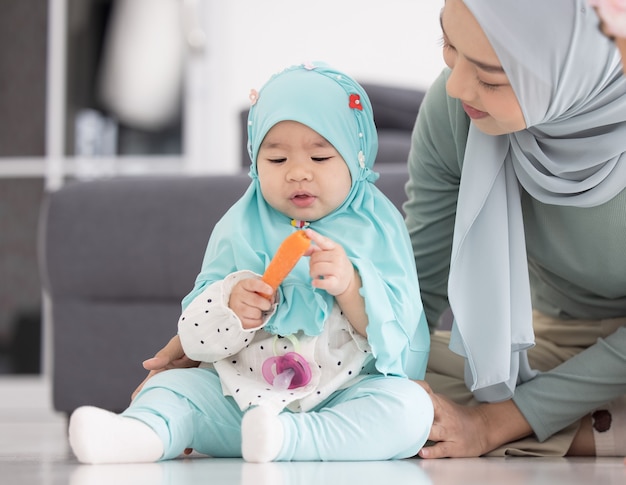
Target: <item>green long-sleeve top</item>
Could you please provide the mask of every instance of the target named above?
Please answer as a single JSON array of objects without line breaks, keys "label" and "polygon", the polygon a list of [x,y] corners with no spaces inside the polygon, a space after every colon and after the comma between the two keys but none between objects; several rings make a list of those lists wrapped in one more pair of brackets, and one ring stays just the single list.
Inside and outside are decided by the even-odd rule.
[{"label": "green long-sleeve top", "polygon": [[[543,204],[523,191],[522,202],[533,306],[544,313],[564,320],[626,317],[626,190],[604,204],[590,209]],[[410,179],[407,185],[408,200],[404,206],[420,281],[421,294],[430,327],[434,329],[439,316],[448,305],[447,290],[455,216],[462,167],[470,122],[459,101],[447,95],[445,89],[448,70],[444,70],[428,91],[421,107],[413,133],[409,164]],[[626,327],[621,327],[618,331],[551,371],[539,374],[536,378],[517,387],[513,399],[539,439],[543,440],[572,423],[604,403],[626,393]]]}]

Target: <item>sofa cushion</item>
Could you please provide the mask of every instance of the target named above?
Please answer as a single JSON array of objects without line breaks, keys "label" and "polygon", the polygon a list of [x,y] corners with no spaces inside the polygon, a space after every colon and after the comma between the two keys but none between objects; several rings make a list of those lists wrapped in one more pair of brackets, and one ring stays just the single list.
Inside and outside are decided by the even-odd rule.
[{"label": "sofa cushion", "polygon": [[242,194],[250,181],[246,174],[229,176],[216,176],[209,182],[206,178],[166,177],[122,178],[69,184],[62,190],[49,197],[45,239],[46,267],[48,279],[55,283],[49,287],[53,297],[112,299],[137,298],[153,299],[178,298],[191,288],[201,262],[212,227],[232,203]]}]

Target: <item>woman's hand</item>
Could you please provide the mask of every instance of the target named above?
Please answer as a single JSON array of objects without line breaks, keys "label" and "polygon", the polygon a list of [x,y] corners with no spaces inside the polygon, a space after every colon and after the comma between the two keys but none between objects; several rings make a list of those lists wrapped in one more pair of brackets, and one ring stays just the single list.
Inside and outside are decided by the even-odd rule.
[{"label": "woman's hand", "polygon": [[418,454],[423,458],[470,457],[481,456],[506,443],[511,442],[529,435],[532,431],[526,420],[511,400],[498,403],[486,403],[475,406],[465,406],[457,404],[442,395],[434,393],[426,382],[417,382],[428,392],[432,400],[434,408],[434,420],[428,440],[436,442],[433,446],[424,447]]},{"label": "woman's hand", "polygon": [[155,356],[143,362],[143,367],[150,372],[148,375],[140,384],[132,394],[131,399],[134,399],[149,379],[156,374],[165,370],[177,368],[189,368],[198,366],[199,362],[191,360],[185,355],[178,335],[176,335],[167,343],[165,347],[155,354]]}]

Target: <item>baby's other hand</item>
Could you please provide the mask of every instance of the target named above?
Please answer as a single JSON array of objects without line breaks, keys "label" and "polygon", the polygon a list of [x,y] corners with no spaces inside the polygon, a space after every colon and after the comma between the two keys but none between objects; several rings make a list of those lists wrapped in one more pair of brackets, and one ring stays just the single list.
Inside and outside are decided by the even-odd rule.
[{"label": "baby's other hand", "polygon": [[229,300],[229,306],[239,318],[244,329],[252,329],[260,327],[263,323],[263,314],[271,309],[273,300],[269,300],[261,294],[272,294],[273,290],[270,285],[257,278],[248,278],[238,282],[233,288]]},{"label": "baby's other hand", "polygon": [[340,295],[347,290],[355,275],[355,270],[343,247],[331,239],[320,234],[310,229],[306,229],[306,233],[315,244],[304,254],[310,256],[310,275],[313,281],[312,283],[314,287],[326,290],[330,294],[334,296]]}]

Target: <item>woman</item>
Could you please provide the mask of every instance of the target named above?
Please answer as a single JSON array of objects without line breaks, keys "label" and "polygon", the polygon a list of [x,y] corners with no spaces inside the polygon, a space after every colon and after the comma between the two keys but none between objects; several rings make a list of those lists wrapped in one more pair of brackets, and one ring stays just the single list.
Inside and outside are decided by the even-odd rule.
[{"label": "woman", "polygon": [[626,154],[626,83],[615,46],[599,33],[597,15],[583,0],[513,1],[447,0],[441,14],[444,56],[448,67],[431,87],[418,116],[409,163],[407,222],[412,238],[424,304],[431,328],[449,304],[455,317],[451,333],[434,333],[427,377],[435,407],[435,422],[429,439],[437,443],[419,453],[424,458],[513,454],[561,455],[624,455],[626,428],[626,264]]}]

